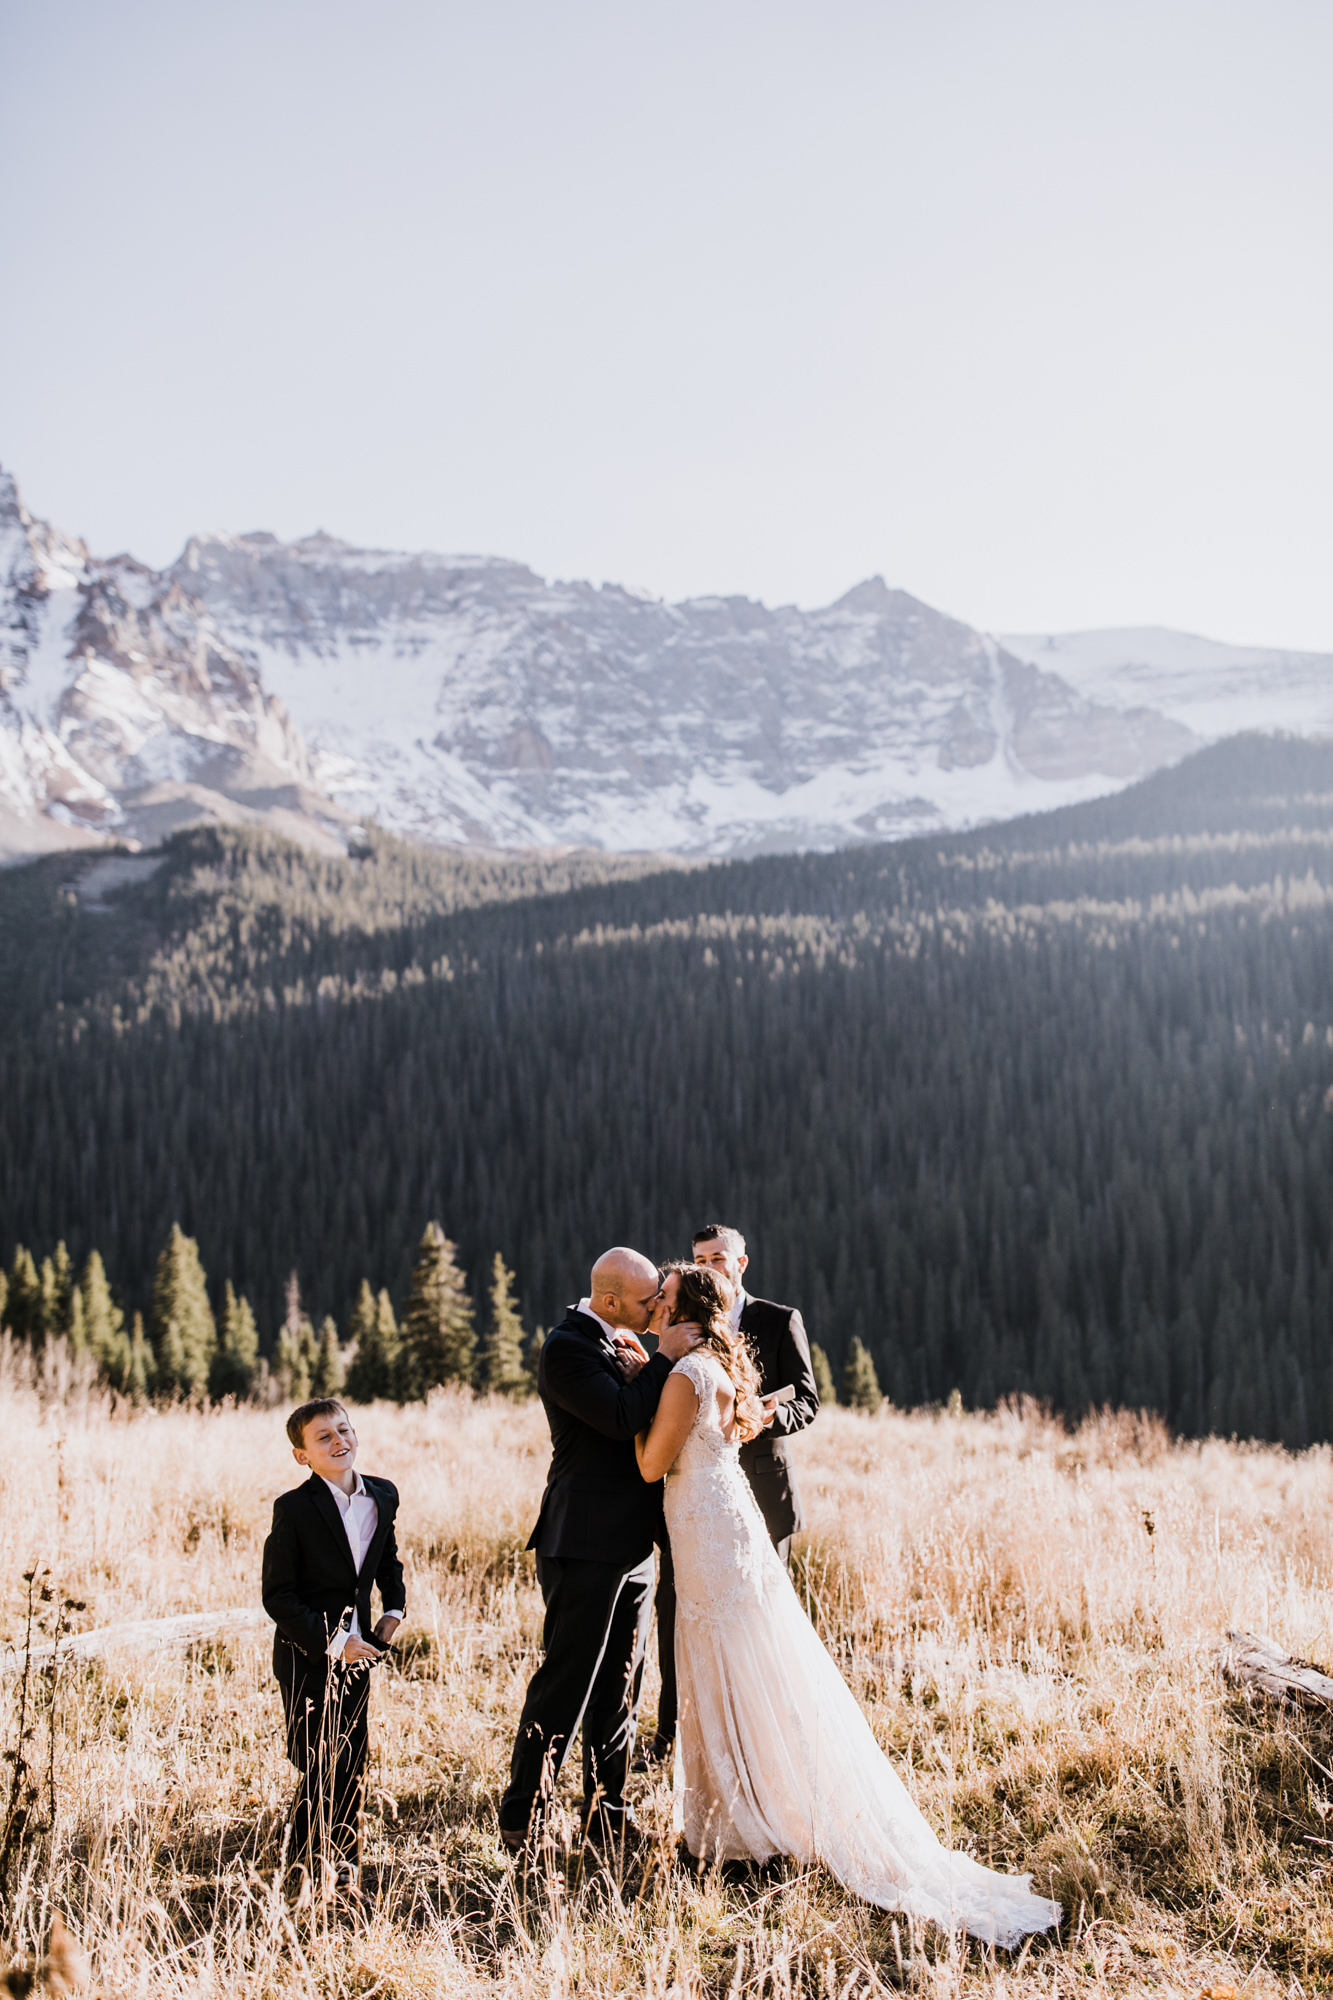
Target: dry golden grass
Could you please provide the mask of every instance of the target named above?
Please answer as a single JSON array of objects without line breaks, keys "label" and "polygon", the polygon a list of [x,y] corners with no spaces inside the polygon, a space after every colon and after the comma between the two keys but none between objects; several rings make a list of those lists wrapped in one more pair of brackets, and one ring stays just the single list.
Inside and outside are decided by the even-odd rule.
[{"label": "dry golden grass", "polygon": [[[533,1879],[517,1878],[495,1838],[495,1808],[539,1627],[539,1601],[524,1545],[548,1456],[541,1410],[443,1394],[424,1408],[358,1412],[362,1466],[398,1482],[412,1626],[401,1669],[378,1680],[366,1856],[374,1909],[360,1930],[290,1911],[273,1884],[289,1791],[266,1633],[150,1652],[131,1645],[63,1669],[55,1684],[55,1759],[45,1768],[50,1681],[34,1682],[38,1724],[27,1750],[58,1802],[54,1834],[31,1830],[8,1942],[30,1952],[62,1909],[92,1958],[97,1990],[108,1995],[718,1994],[850,1995],[899,1987],[933,1995],[1265,1994],[1333,1989],[1333,1733],[1223,1689],[1209,1649],[1229,1624],[1269,1632],[1293,1652],[1333,1659],[1333,1456],[1224,1445],[1172,1446],[1154,1428],[1107,1420],[1068,1435],[1033,1412],[982,1417],[826,1412],[799,1450],[812,1523],[800,1567],[810,1609],[932,1823],[993,1863],[1031,1870],[1066,1903],[1065,1931],[1009,1960],[929,1935],[852,1901],[819,1870],[701,1881],[674,1862],[667,1786],[648,1786],[638,1803],[660,1846],[644,1872],[620,1886],[557,1849]],[[41,1396],[11,1374],[1,1385],[0,1544],[3,1637],[21,1636],[26,1569],[48,1563],[61,1596],[83,1601],[78,1628],[254,1602],[271,1496],[295,1479],[278,1413],[250,1410],[113,1417],[94,1395]],[[11,1749],[18,1678],[0,1688]]]}]

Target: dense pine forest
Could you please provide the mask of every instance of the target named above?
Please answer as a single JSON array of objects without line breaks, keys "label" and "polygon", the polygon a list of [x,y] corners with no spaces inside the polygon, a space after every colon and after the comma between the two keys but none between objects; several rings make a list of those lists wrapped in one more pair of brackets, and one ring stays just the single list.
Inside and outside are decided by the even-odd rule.
[{"label": "dense pine forest", "polygon": [[425,853],[375,835],[344,861],[318,858],[264,836],[215,828],[179,834],[152,856],[59,855],[0,876],[0,1246],[83,1266],[96,1249],[125,1321],[147,1314],[173,1224],[196,1242],[218,1316],[249,1310],[269,1357],[293,1337],[293,1270],[306,1319],[365,1337],[378,1302],[403,1317],[428,1224],[438,1222],[487,1326],[499,1255],[531,1331],[579,1294],[590,1256],[613,1239],[675,1255],[700,1220],[734,1221],[750,1238],[754,1289],[798,1303],[837,1370],[861,1340],[887,1393],[901,1404],[1033,1392],[1073,1415],[1102,1401],[1159,1409],[1179,1428],[1310,1442],[1333,1431],[1333,747],[1251,737],[1220,746],[1109,800],[964,836],[688,869],[578,857],[516,861]]}]

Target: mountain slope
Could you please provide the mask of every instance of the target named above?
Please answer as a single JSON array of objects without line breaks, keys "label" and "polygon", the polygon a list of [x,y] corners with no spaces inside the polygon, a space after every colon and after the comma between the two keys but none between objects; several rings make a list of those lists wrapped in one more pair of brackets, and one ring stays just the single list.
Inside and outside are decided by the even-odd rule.
[{"label": "mountain slope", "polygon": [[198,1236],[216,1291],[226,1277],[251,1296],[270,1341],[294,1265],[313,1309],[345,1315],[362,1279],[401,1290],[425,1221],[441,1219],[478,1285],[498,1249],[517,1272],[528,1321],[547,1324],[582,1287],[591,1255],[614,1239],[670,1254],[708,1214],[747,1230],[757,1287],[797,1303],[837,1364],[859,1336],[898,1402],[1033,1392],[1074,1413],[1102,1400],[1160,1409],[1183,1428],[1279,1437],[1296,1446],[1333,1435],[1327,1332],[1333,1319],[1333,745],[1239,739],[1104,800],[969,834],[717,864],[540,893],[540,873],[413,850],[378,837],[356,855],[321,857],[230,828],[180,833],[155,857],[53,856],[0,877],[0,968],[24,968],[0,1013],[0,1216],[37,1253],[98,1248],[129,1303],[142,1303],[172,1220]]},{"label": "mountain slope", "polygon": [[203,819],[256,820],[333,848],[349,816],[311,793],[309,753],[281,704],[266,693],[254,664],[235,649],[189,593],[127,557],[100,563],[82,545],[28,516],[10,479],[0,473],[0,838],[12,852],[81,844],[112,834],[153,841],[178,825]]},{"label": "mountain slope", "polygon": [[328,848],[365,817],[412,838],[512,846],[570,845],[708,855],[840,845],[931,827],[957,826],[1094,795],[1183,755],[1195,741],[1188,729],[1140,704],[1106,703],[875,578],[814,613],[721,597],[671,605],[613,586],[546,582],[516,562],[358,550],[321,534],[290,545],[264,535],[195,538],[170,570],[153,573],[125,556],[103,561],[26,514],[12,480],[0,474],[0,580],[7,645],[0,666],[0,798],[11,852],[107,836],[151,841],[193,817],[259,821]]},{"label": "mountain slope", "polygon": [[1012,654],[1040,671],[1054,673],[1085,695],[1116,704],[1148,706],[1207,741],[1248,730],[1285,730],[1301,734],[1333,735],[1333,656],[1230,645],[1162,627],[1097,630],[1054,635],[1006,635],[1000,643]]}]

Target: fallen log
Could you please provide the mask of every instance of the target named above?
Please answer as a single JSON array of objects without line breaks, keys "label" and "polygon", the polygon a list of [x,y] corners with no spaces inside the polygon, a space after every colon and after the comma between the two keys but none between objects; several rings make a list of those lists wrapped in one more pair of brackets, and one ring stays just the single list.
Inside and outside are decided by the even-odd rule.
[{"label": "fallen log", "polygon": [[[27,1655],[30,1666],[43,1666],[58,1658],[88,1659],[101,1657],[119,1648],[148,1649],[193,1643],[225,1633],[239,1632],[271,1625],[266,1613],[256,1606],[177,1615],[159,1619],[131,1621],[64,1637],[57,1645],[47,1642],[32,1646]],[[13,1674],[23,1670],[25,1656],[22,1647],[0,1646],[0,1674]]]},{"label": "fallen log", "polygon": [[1311,1663],[1294,1658],[1283,1652],[1270,1641],[1248,1633],[1228,1630],[1225,1640],[1217,1649],[1220,1669],[1225,1678],[1240,1686],[1255,1688],[1275,1698],[1323,1710],[1333,1710],[1333,1679]]}]

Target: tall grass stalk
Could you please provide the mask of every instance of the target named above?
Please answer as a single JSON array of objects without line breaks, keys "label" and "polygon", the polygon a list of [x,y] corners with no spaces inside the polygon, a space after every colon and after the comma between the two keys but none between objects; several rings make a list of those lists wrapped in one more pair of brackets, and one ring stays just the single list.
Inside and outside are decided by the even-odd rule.
[{"label": "tall grass stalk", "polygon": [[[536,1660],[541,1606],[524,1546],[545,1475],[548,1442],[539,1406],[444,1392],[420,1407],[357,1410],[362,1466],[398,1482],[410,1613],[397,1664],[375,1684],[365,1873],[372,1907],[363,1926],[288,1904],[279,1881],[284,1815],[293,1787],[262,1633],[155,1649],[112,1638],[99,1659],[64,1659],[58,1689],[21,1671],[31,1580],[49,1569],[55,1611],[81,1629],[254,1603],[272,1496],[299,1477],[273,1411],[113,1411],[88,1384],[37,1380],[0,1369],[0,1619],[11,1662],[0,1683],[0,1728],[52,1791],[5,1882],[9,1947],[36,1953],[57,1910],[70,1919],[106,1995],[686,1995],[1033,1994],[1308,1992],[1333,1984],[1333,1728],[1231,1694],[1218,1679],[1212,1647],[1229,1625],[1266,1631],[1295,1653],[1333,1661],[1333,1453],[1171,1442],[1152,1422],[1105,1416],[1070,1434],[1029,1406],[990,1415],[826,1412],[797,1448],[812,1524],[799,1546],[795,1581],[921,1808],[947,1837],[996,1865],[1031,1871],[1067,1908],[1063,1934],[1005,1961],[857,1903],[818,1870],[701,1876],[679,1865],[666,1783],[646,1783],[638,1805],[656,1843],[645,1867],[622,1883],[580,1860],[571,1843],[577,1798],[563,1793],[549,1850],[519,1875],[496,1840],[495,1813],[524,1686]],[[18,1732],[49,1715],[51,1756]]]}]

